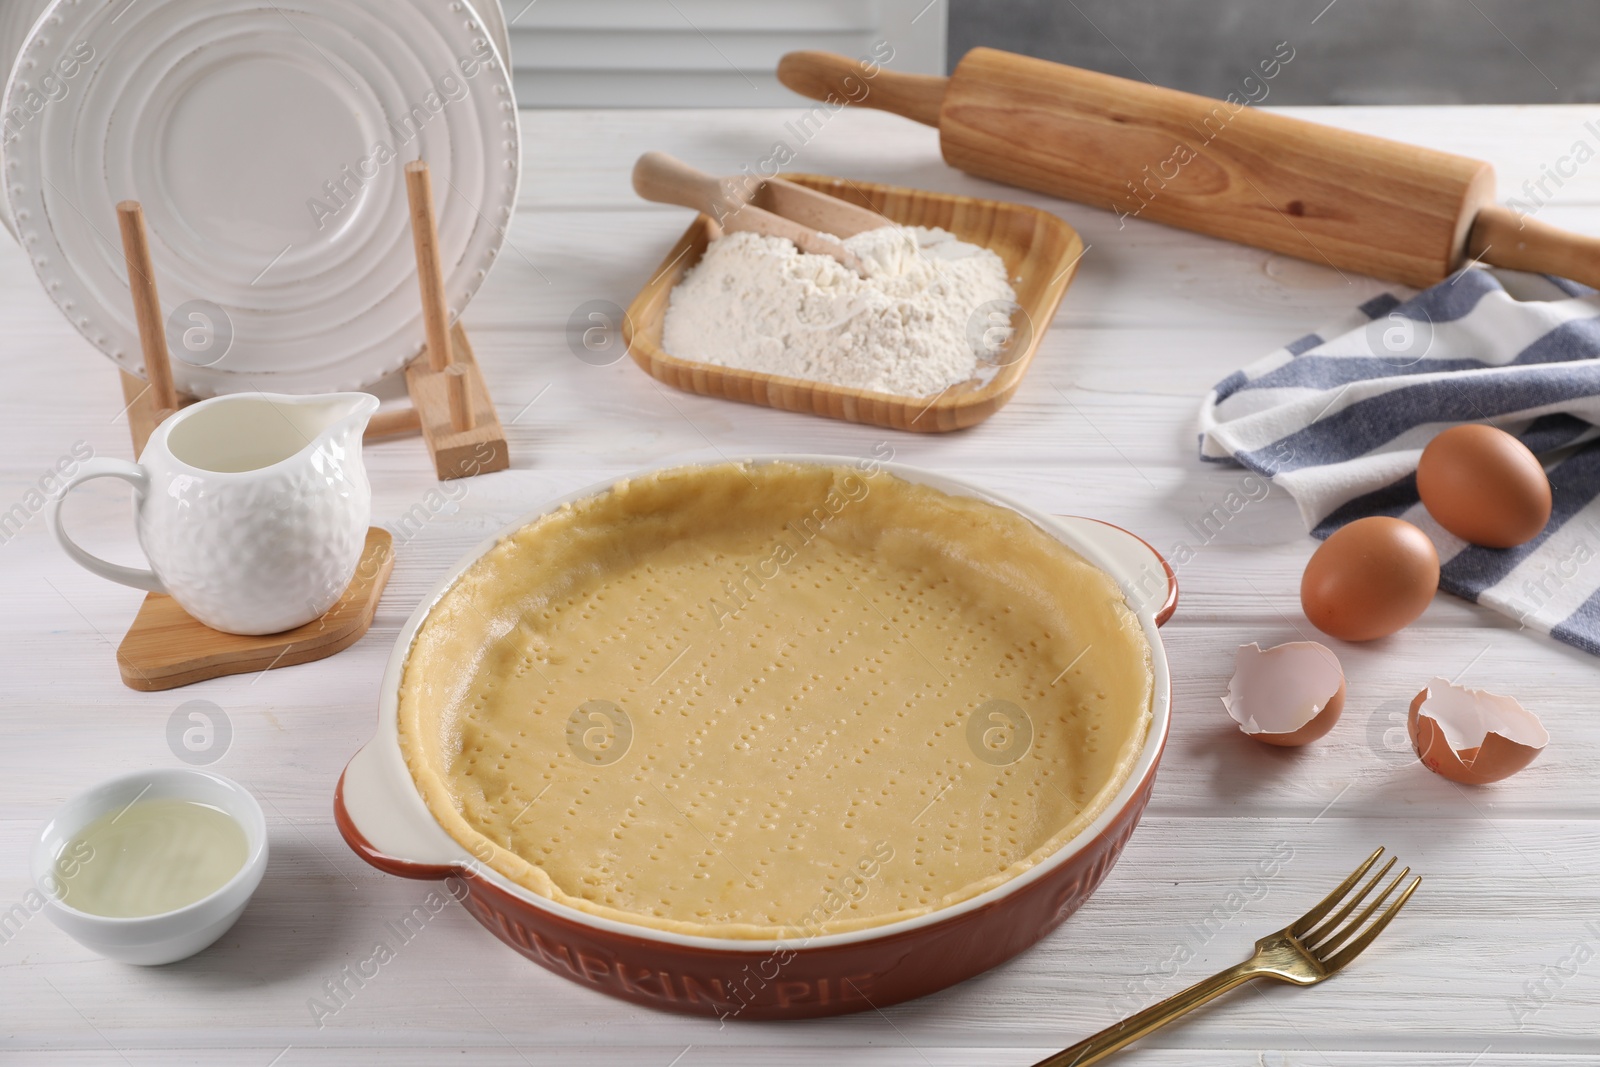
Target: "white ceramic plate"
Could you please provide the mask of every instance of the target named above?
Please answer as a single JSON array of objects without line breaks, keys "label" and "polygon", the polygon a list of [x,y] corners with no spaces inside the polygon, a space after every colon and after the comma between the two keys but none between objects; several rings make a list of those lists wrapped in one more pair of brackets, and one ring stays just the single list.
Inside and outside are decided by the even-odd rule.
[{"label": "white ceramic plate", "polygon": [[[494,43],[504,65],[508,71],[514,71],[514,62],[510,50],[509,29],[503,3],[499,0],[477,0],[475,6],[489,36]],[[529,0],[511,0],[519,10],[528,4]],[[26,0],[26,2],[37,2],[37,0]]]},{"label": "white ceramic plate", "polygon": [[[34,22],[49,4],[50,0],[0,0],[0,93],[9,78],[13,64]],[[0,196],[0,223],[15,236],[15,229],[7,202]],[[0,153],[12,138],[9,130],[0,130]]]},{"label": "white ceramic plate", "polygon": [[197,397],[250,389],[304,392],[358,389],[397,369],[422,350],[424,336],[405,196],[403,163],[423,157],[432,171],[449,307],[457,314],[468,304],[502,245],[513,211],[519,172],[519,138],[510,78],[484,25],[464,0],[55,0],[24,43],[3,104],[26,112],[4,154],[5,190],[21,240],[49,294],[80,332],[127,370],[142,374],[142,361],[118,236],[115,204],[130,197],[143,203],[178,386]]},{"label": "white ceramic plate", "polygon": [[[0,0],[0,95],[8,81],[15,60],[34,23],[50,4],[52,0]],[[508,70],[512,69],[508,25],[501,0],[482,0],[476,6],[486,32]],[[7,199],[0,194],[0,223],[15,236],[16,232]],[[0,153],[10,137],[0,132]]]}]

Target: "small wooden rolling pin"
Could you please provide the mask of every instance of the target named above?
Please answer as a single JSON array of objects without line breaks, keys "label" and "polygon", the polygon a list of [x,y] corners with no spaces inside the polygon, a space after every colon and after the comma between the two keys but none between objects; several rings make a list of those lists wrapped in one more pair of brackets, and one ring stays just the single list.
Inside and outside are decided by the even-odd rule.
[{"label": "small wooden rolling pin", "polygon": [[1494,173],[1488,163],[1160,87],[986,48],[969,51],[949,78],[891,72],[831,53],[797,52],[783,56],[777,71],[781,83],[809,98],[845,100],[893,112],[937,128],[945,162],[966,172],[1118,212],[1418,287],[1437,283],[1471,260],[1518,269],[1553,273],[1600,288],[1600,239],[1565,232],[1494,203]]}]

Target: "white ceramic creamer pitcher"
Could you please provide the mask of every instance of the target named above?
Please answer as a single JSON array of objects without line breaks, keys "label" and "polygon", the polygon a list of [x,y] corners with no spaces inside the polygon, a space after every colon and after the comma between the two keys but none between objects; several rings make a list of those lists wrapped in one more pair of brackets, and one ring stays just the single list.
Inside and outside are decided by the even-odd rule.
[{"label": "white ceramic creamer pitcher", "polygon": [[[241,392],[201,401],[172,414],[151,434],[138,463],[99,457],[82,465],[51,504],[50,529],[71,558],[95,574],[132,587],[171,595],[186,612],[212,629],[247,635],[275,633],[314,621],[337,601],[355,575],[370,520],[371,492],[361,458],[362,432],[380,401],[365,392],[307,396]],[[151,569],[120,566],[91,555],[76,544],[61,527],[60,508],[66,493],[81,482],[102,477],[121,478],[134,486],[137,535]]]}]

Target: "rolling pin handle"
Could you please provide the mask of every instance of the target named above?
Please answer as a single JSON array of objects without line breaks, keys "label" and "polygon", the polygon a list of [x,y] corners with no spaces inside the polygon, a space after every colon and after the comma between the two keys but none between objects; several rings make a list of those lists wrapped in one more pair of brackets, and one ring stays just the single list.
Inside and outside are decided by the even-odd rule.
[{"label": "rolling pin handle", "polygon": [[854,105],[888,111],[936,128],[940,125],[940,114],[949,78],[890,71],[876,64],[868,64],[839,54],[819,51],[798,51],[785,54],[779,61],[776,74],[782,84],[801,95],[824,102]]},{"label": "rolling pin handle", "polygon": [[1556,275],[1600,289],[1600,239],[1565,231],[1501,205],[1491,205],[1480,209],[1471,227],[1466,250],[1469,258],[1495,266]]}]

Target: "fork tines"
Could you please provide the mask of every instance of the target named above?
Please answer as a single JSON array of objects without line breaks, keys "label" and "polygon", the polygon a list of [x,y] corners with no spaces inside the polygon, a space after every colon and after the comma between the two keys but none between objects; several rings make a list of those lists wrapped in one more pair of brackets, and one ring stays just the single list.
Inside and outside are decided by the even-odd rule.
[{"label": "fork tines", "polygon": [[[1290,926],[1289,932],[1307,951],[1331,973],[1340,969],[1363,951],[1393,919],[1421,883],[1421,876],[1415,877],[1388,907],[1383,906],[1412,870],[1408,866],[1395,876],[1375,899],[1351,919],[1351,915],[1383,880],[1396,863],[1394,855],[1357,893],[1350,893],[1385,852],[1384,847],[1379,847],[1321,902]],[[1343,906],[1333,915],[1328,914],[1342,902]]]}]

